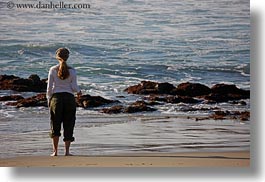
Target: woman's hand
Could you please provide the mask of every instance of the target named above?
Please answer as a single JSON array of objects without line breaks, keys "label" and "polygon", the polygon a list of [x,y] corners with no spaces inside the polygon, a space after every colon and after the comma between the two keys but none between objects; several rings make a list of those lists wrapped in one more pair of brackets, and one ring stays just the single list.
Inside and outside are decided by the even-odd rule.
[{"label": "woman's hand", "polygon": [[51,99],[52,98],[48,99],[47,103],[48,101],[48,108],[50,108]]},{"label": "woman's hand", "polygon": [[77,98],[80,98],[82,95],[81,89],[77,94]]}]

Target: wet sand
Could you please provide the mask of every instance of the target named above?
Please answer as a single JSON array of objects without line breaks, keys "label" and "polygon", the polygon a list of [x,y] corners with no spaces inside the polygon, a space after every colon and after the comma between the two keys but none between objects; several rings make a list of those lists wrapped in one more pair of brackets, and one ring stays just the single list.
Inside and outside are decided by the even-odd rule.
[{"label": "wet sand", "polygon": [[0,159],[0,166],[5,167],[250,167],[250,151],[241,151],[239,152],[222,152],[188,153],[176,153],[166,154],[162,153],[150,154],[121,155],[101,156],[59,156],[55,157],[45,156],[35,156],[19,157],[4,159]]}]

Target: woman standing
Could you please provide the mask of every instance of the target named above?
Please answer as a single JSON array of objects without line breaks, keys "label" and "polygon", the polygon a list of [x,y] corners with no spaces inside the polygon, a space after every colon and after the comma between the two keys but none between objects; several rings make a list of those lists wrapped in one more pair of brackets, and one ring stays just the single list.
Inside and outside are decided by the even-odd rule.
[{"label": "woman standing", "polygon": [[64,131],[63,133],[65,145],[65,156],[71,155],[69,151],[71,142],[74,142],[73,132],[75,124],[76,114],[76,104],[74,94],[76,91],[78,98],[82,94],[77,84],[76,72],[74,68],[69,67],[66,62],[69,56],[69,50],[65,48],[59,48],[56,52],[56,58],[59,62],[59,64],[54,66],[50,68],[48,76],[47,94],[48,104],[50,111],[51,129],[50,136],[53,140],[53,152],[51,156],[58,156],[58,148],[59,138],[61,135],[61,126],[62,122]]}]

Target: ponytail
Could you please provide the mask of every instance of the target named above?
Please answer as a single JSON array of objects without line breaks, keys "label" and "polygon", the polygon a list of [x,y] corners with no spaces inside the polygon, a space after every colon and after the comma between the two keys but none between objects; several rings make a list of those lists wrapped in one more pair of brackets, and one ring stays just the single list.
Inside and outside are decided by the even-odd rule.
[{"label": "ponytail", "polygon": [[69,52],[68,49],[64,48],[59,48],[56,52],[56,58],[59,62],[60,64],[58,72],[58,74],[57,74],[60,79],[63,80],[69,77],[70,73],[69,74],[68,66],[66,62],[69,56]]},{"label": "ponytail", "polygon": [[69,72],[68,67],[65,61],[61,62],[60,61],[59,71],[58,69],[58,74],[57,74],[60,79],[63,80],[67,78],[68,78],[70,73]]}]

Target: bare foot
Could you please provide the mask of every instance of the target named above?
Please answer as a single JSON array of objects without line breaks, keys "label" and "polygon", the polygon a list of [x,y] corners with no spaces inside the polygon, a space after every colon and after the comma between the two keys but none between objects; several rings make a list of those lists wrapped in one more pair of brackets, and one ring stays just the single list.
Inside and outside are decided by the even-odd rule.
[{"label": "bare foot", "polygon": [[50,156],[57,156],[57,152],[53,152]]},{"label": "bare foot", "polygon": [[73,154],[67,153],[66,152],[65,156],[75,156]]}]

